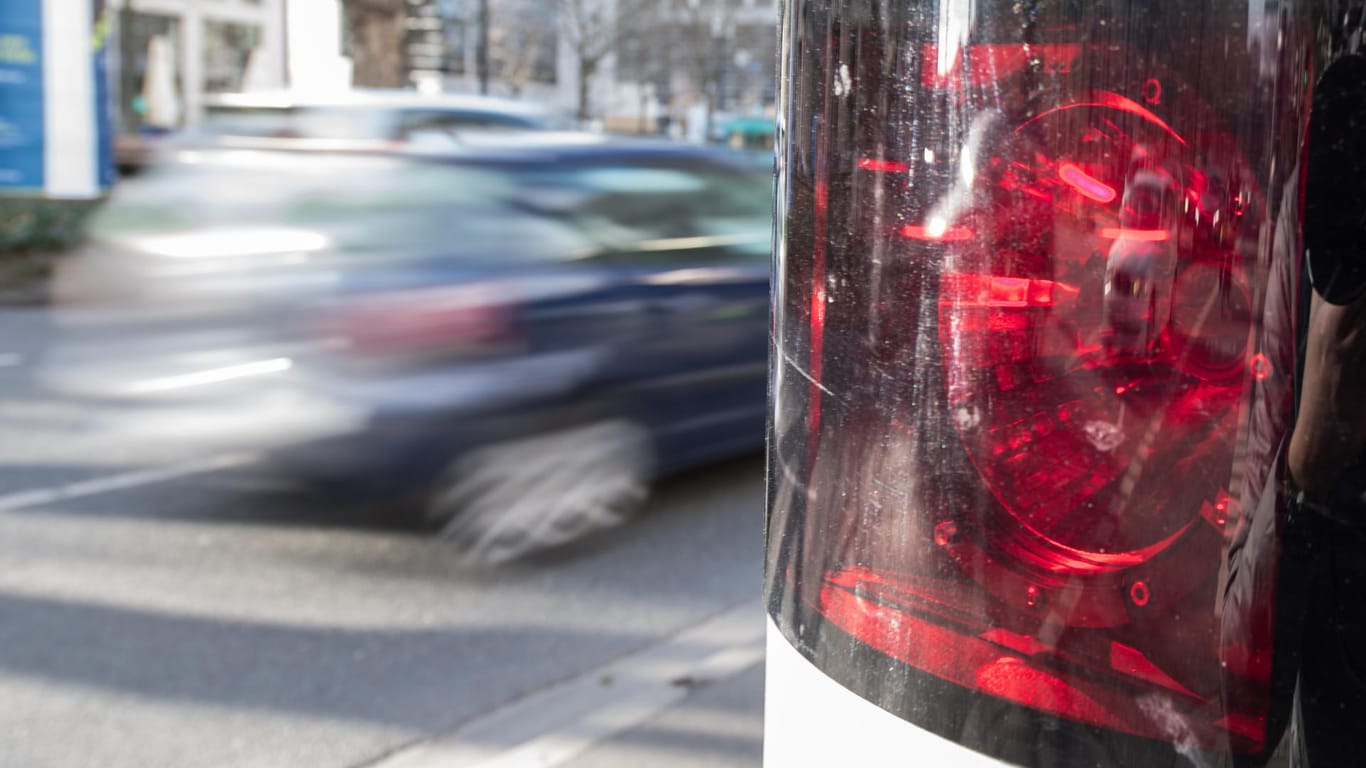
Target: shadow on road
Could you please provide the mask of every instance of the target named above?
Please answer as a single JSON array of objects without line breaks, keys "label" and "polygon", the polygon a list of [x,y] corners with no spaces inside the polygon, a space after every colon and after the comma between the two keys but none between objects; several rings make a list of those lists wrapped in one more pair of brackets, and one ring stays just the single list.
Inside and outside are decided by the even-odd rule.
[{"label": "shadow on road", "polygon": [[[166,614],[129,608],[8,594],[0,596],[0,667],[4,675],[132,693],[139,696],[253,710],[276,710],[340,719],[372,721],[426,729],[448,728],[466,691],[494,685],[504,688],[531,685],[535,676],[517,672],[527,659],[555,652],[567,643],[584,641],[580,634],[546,627],[492,626],[433,629],[374,630],[300,626]],[[432,669],[475,648],[488,655],[483,664],[463,666],[461,679],[434,688],[429,678]],[[593,642],[632,645],[640,640],[602,628]],[[383,677],[383,687],[403,695],[374,696],[376,678]]]}]

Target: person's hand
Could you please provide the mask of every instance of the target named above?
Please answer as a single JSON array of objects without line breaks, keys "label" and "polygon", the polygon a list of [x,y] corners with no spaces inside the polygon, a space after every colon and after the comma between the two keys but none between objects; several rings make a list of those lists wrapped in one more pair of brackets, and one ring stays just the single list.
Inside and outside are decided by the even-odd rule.
[{"label": "person's hand", "polygon": [[1311,304],[1299,412],[1289,446],[1288,467],[1294,484],[1311,498],[1324,499],[1332,494],[1334,484],[1345,466],[1361,457],[1366,443],[1366,295],[1346,305],[1329,304],[1314,293]]}]

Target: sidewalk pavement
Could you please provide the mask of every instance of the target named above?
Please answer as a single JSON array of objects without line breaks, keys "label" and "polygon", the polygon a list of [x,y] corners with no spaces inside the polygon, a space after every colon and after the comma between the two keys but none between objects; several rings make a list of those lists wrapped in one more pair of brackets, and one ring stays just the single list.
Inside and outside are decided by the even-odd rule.
[{"label": "sidewalk pavement", "polygon": [[595,670],[534,693],[445,733],[408,746],[370,764],[366,768],[617,768],[758,768],[761,761],[765,619],[761,601],[756,598],[732,607],[673,636]]},{"label": "sidewalk pavement", "polygon": [[49,299],[49,278],[56,255],[51,253],[25,253],[21,254],[0,252],[0,307],[18,307],[39,306],[47,303]]},{"label": "sidewalk pavement", "polygon": [[728,679],[704,683],[694,688],[686,699],[633,729],[602,742],[565,764],[564,768],[758,768],[761,764],[762,746],[764,666],[761,662]]}]

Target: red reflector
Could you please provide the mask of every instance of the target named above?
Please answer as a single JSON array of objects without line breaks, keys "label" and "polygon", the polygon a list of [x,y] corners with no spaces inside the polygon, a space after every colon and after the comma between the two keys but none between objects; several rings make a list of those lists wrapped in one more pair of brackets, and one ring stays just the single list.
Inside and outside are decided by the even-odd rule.
[{"label": "red reflector", "polygon": [[1114,188],[1088,174],[1076,165],[1069,163],[1065,163],[1060,166],[1058,173],[1061,179],[1085,197],[1100,203],[1108,203],[1114,200],[1118,193]]},{"label": "red reflector", "polygon": [[[975,44],[962,49],[954,47],[944,49],[942,59],[940,46],[929,44],[922,47],[923,58],[927,65],[922,68],[922,84],[928,87],[961,87],[965,79],[968,85],[977,86],[1000,82],[1004,78],[1026,70],[1036,61],[1044,71],[1068,71],[1082,54],[1082,45],[1063,43],[1045,44],[1034,43],[1029,44]],[[966,60],[966,79],[964,75],[964,60]]]},{"label": "red reflector", "polygon": [[[1008,634],[993,631],[978,637],[956,631],[950,618],[958,613],[948,604],[935,604],[927,585],[883,575],[857,566],[826,574],[818,600],[823,616],[877,650],[903,662],[928,670],[953,683],[1087,723],[1152,738],[1160,736],[1158,728],[1122,690],[1050,665],[1046,659],[1034,660],[1027,656],[1044,653],[1049,646],[1022,636],[1014,643]],[[914,604],[938,615],[939,621],[928,620],[906,610]]]},{"label": "red reflector", "polygon": [[994,307],[1005,308],[1050,307],[1067,297],[1079,295],[1080,291],[1077,287],[1050,280],[1026,278],[952,273],[943,275],[945,290],[940,300],[959,306]]},{"label": "red reflector", "polygon": [[[1158,610],[1190,591],[1199,574],[1133,578],[1120,589],[1101,586],[1102,578],[1148,563],[1170,547],[1218,547],[1219,536],[1187,538],[1204,502],[1215,500],[1225,481],[1189,468],[1192,454],[1206,467],[1231,462],[1237,399],[1251,324],[1250,299],[1243,267],[1205,234],[1207,227],[1166,188],[1181,188],[1199,177],[1228,178],[1240,173],[1215,165],[1198,165],[1171,128],[1144,107],[1118,94],[1093,90],[1084,102],[1061,105],[1027,121],[1015,133],[1051,137],[1058,154],[1007,149],[983,165],[1002,171],[977,175],[977,205],[960,216],[1003,223],[949,254],[960,270],[941,273],[939,301],[940,334],[953,421],[970,460],[1002,506],[1003,517],[993,522],[993,547],[1027,567],[1094,578],[1089,612],[1073,621],[1101,625],[1125,620],[1130,610]],[[1092,206],[1061,205],[1052,212],[1053,238],[1032,237],[1033,212],[1024,196],[1006,194],[1030,178],[1059,178],[1053,187],[1096,201],[1118,199],[1122,190],[1101,179],[1128,179],[1123,195],[1138,224]],[[1037,599],[1020,586],[984,580],[1006,601]],[[1011,331],[994,316],[1021,315],[1028,321]],[[1177,243],[1176,226],[1192,235]]]},{"label": "red reflector", "polygon": [[[1024,307],[1029,305],[1029,279],[996,277],[989,280],[987,306]],[[1048,303],[1052,303],[1050,297]]]},{"label": "red reflector", "polygon": [[1216,724],[1232,733],[1242,737],[1254,743],[1261,743],[1265,737],[1266,724],[1264,717],[1251,716],[1238,713],[1233,713],[1220,720]]},{"label": "red reflector", "polygon": [[1271,374],[1271,365],[1269,359],[1263,354],[1259,353],[1254,355],[1250,362],[1251,373],[1254,379],[1258,381],[1263,381]]},{"label": "red reflector", "polygon": [[1199,697],[1154,664],[1135,648],[1113,641],[1110,647],[1110,661],[1112,669],[1118,672],[1153,683],[1193,699],[1198,699]]},{"label": "red reflector", "polygon": [[1096,91],[1090,101],[1073,103],[1060,106],[1039,114],[1027,121],[1025,126],[1065,110],[1082,109],[1093,110],[1097,108],[1112,109],[1131,114],[1138,117],[1159,128],[1181,145],[1185,145],[1186,141],[1165,122],[1154,113],[1131,99],[1110,91]]},{"label": "red reflector", "polygon": [[917,240],[941,242],[954,242],[970,240],[975,233],[969,228],[956,225],[951,226],[933,222],[928,225],[905,225],[902,230],[903,236]]},{"label": "red reflector", "polygon": [[[926,115],[948,115],[934,130],[880,137],[881,123],[801,137],[793,146],[793,210],[812,208],[810,226],[792,229],[791,312],[809,311],[810,330],[790,322],[794,364],[812,387],[792,376],[793,398],[779,417],[808,436],[772,450],[790,467],[792,492],[772,507],[785,526],[773,558],[801,592],[773,615],[802,642],[840,635],[808,620],[810,610],[878,654],[866,698],[883,702],[883,665],[892,659],[971,692],[964,700],[990,717],[1017,704],[1066,720],[1165,742],[1178,738],[1192,750],[1255,751],[1266,737],[1254,695],[1268,676],[1267,637],[1250,638],[1243,649],[1221,640],[1214,606],[1228,542],[1246,519],[1236,505],[1246,474],[1250,382],[1286,372],[1254,352],[1266,282],[1267,204],[1238,137],[1154,56],[1133,58],[1101,42],[1071,46],[966,44],[966,33],[916,47],[899,76],[919,76]],[[830,211],[840,210],[853,239],[827,228],[825,175],[829,168],[903,175],[828,187]],[[874,67],[863,61],[861,94],[870,92]],[[826,113],[793,125],[825,130]],[[863,684],[865,667],[846,675]],[[833,542],[810,543],[816,530]]]},{"label": "red reflector", "polygon": [[857,165],[859,169],[877,172],[881,172],[896,173],[909,171],[909,165],[902,162],[865,157],[859,159]]},{"label": "red reflector", "polygon": [[1012,657],[1003,657],[979,667],[976,672],[975,683],[984,692],[1031,707],[1048,711],[1084,722],[1103,724],[1118,729],[1115,714],[1086,690],[1054,672],[1031,665]]},{"label": "red reflector", "polygon": [[1167,230],[1157,229],[1136,229],[1116,227],[1104,227],[1099,229],[1098,236],[1107,239],[1125,239],[1133,241],[1150,242],[1166,242],[1171,235]]},{"label": "red reflector", "polygon": [[1131,599],[1135,605],[1142,607],[1147,605],[1151,596],[1146,583],[1142,581],[1136,581],[1131,585],[1129,593]]}]

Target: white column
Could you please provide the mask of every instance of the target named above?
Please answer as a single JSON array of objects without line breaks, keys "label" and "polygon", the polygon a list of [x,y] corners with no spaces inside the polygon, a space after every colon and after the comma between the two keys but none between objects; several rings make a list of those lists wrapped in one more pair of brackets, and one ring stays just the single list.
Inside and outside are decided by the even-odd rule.
[{"label": "white column", "polygon": [[351,80],[349,60],[341,56],[340,43],[342,16],[341,4],[337,0],[289,0],[286,6],[290,88],[303,91],[338,90],[348,88]]},{"label": "white column", "polygon": [[98,195],[96,118],[91,37],[93,28],[90,3],[65,0],[44,0],[42,40],[45,140],[45,194],[58,198],[89,198]]},{"label": "white column", "polygon": [[192,125],[198,122],[202,114],[202,108],[204,88],[204,18],[198,2],[191,0],[186,6],[180,17],[181,29],[181,59],[182,65],[181,76],[184,120],[187,125]]},{"label": "white column", "polygon": [[284,28],[286,8],[283,0],[265,0],[262,4],[264,16],[261,26],[261,38],[259,46],[268,57],[271,65],[269,74],[270,86],[276,88],[285,86],[287,70],[285,36],[286,32]]}]

